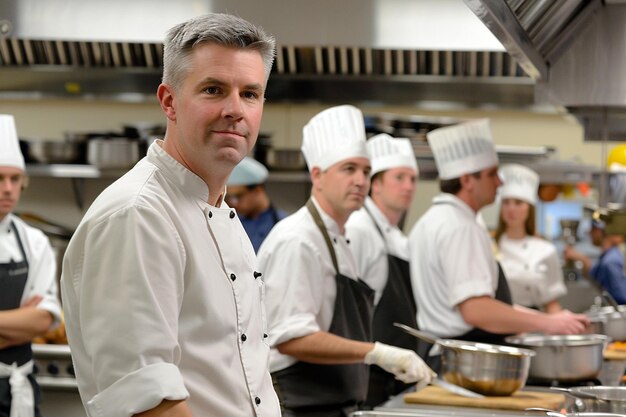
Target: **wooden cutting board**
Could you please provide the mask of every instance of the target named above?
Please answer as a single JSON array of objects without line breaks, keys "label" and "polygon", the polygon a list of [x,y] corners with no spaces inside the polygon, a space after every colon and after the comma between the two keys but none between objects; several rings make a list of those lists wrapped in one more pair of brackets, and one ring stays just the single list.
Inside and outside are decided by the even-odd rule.
[{"label": "wooden cutting board", "polygon": [[439,405],[472,407],[494,409],[521,410],[532,407],[540,407],[555,410],[560,410],[565,400],[564,394],[524,391],[518,391],[512,395],[504,397],[496,396],[491,396],[483,398],[469,398],[457,395],[437,386],[429,386],[417,392],[408,393],[404,397],[405,402],[409,403],[432,404]]},{"label": "wooden cutting board", "polygon": [[619,350],[605,349],[604,352],[604,358],[608,360],[626,360],[626,351],[621,349]]}]

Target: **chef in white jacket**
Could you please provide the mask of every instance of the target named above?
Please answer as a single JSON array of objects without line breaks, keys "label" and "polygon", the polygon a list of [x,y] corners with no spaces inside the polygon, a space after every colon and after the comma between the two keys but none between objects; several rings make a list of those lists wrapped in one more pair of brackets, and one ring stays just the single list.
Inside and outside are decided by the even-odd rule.
[{"label": "chef in white jacket", "polygon": [[277,224],[263,243],[259,252],[259,264],[266,286],[269,333],[268,341],[272,347],[270,366],[275,387],[280,399],[284,417],[345,417],[362,405],[367,393],[368,377],[368,364],[376,364],[405,382],[429,383],[431,372],[415,352],[372,341],[371,329],[373,290],[358,277],[356,262],[349,248],[349,242],[345,235],[345,224],[350,214],[362,206],[369,188],[370,163],[366,149],[363,116],[360,110],[352,106],[345,105],[327,109],[314,116],[304,128],[302,150],[308,165],[313,185],[311,198],[306,205]]},{"label": "chef in white jacket", "polygon": [[33,367],[31,341],[34,337],[44,333],[60,323],[61,309],[57,295],[56,262],[49,240],[40,230],[31,227],[12,213],[27,183],[24,160],[20,150],[14,119],[12,115],[0,115],[0,416],[39,416],[40,390],[32,374]]},{"label": "chef in white jacket", "polygon": [[507,164],[500,167],[500,176],[505,184],[499,189],[500,197],[500,215],[495,237],[498,250],[497,257],[505,273],[514,303],[552,313],[560,311],[561,307],[558,299],[566,293],[562,270],[555,246],[550,242],[535,235],[535,208],[539,183],[539,175],[529,168],[518,164]]},{"label": "chef in white jacket", "polygon": [[89,417],[157,416],[182,417],[226,416],[231,417],[275,417],[281,414],[269,373],[263,285],[252,246],[235,212],[224,202],[225,184],[233,168],[255,145],[262,117],[265,89],[274,57],[274,38],[245,20],[226,14],[207,14],[179,24],[169,31],[164,42],[164,77],[156,93],[167,121],[165,137],[152,143],[145,158],[98,196],[80,223],[66,251],[61,282],[68,334],[80,394]]},{"label": "chef in white jacket", "polygon": [[[480,119],[437,129],[426,134],[434,155],[440,180],[441,193],[433,198],[433,204],[414,226],[409,235],[411,277],[418,310],[417,319],[420,329],[439,337],[502,344],[506,335],[525,332],[541,332],[555,334],[573,334],[583,332],[588,322],[587,317],[564,311],[549,315],[513,305],[506,279],[495,259],[487,230],[477,222],[477,211],[494,202],[498,188],[502,183],[498,173],[498,159],[492,137],[489,119]],[[427,362],[437,369],[438,358],[429,356]],[[420,348],[420,353],[426,356],[428,349]]]},{"label": "chef in white jacket", "polygon": [[[346,224],[346,235],[350,242],[350,247],[358,264],[360,276],[375,292],[375,306],[372,329],[374,340],[412,350],[417,350],[417,339],[393,326],[394,321],[416,327],[416,308],[410,281],[408,241],[406,236],[399,227],[400,222],[413,201],[419,173],[411,141],[404,138],[394,138],[386,134],[379,134],[369,139],[366,144],[372,167],[370,195],[366,198],[364,207],[352,214]],[[393,375],[376,366],[371,366],[367,405],[373,407],[382,403],[390,397],[408,389],[409,385],[395,379]]]}]

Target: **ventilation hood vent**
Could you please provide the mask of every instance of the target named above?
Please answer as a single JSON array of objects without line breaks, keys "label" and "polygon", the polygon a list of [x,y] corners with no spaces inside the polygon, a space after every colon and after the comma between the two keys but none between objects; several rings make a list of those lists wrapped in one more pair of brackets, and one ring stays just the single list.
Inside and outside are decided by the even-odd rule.
[{"label": "ventilation hood vent", "polygon": [[[423,51],[324,46],[311,47],[279,46],[267,93],[270,100],[318,100],[333,101],[376,100],[395,103],[413,103],[420,100],[457,102],[474,105],[490,103],[512,106],[528,106],[533,104],[533,82],[505,51]],[[0,92],[13,94],[28,93],[59,95],[86,94],[112,96],[134,94],[153,95],[160,81],[162,64],[162,43],[148,43],[44,40],[0,38]]]},{"label": "ventilation hood vent", "polygon": [[518,61],[526,73],[537,81],[535,98],[538,103],[549,103],[559,106],[575,116],[584,128],[585,140],[605,140],[626,141],[626,2],[622,0],[570,0],[564,1],[542,0],[463,0],[470,8],[500,40],[512,57]]},{"label": "ventilation hood vent", "polygon": [[469,107],[488,105],[529,108],[534,105],[534,82],[516,63],[498,41],[460,0],[325,0],[286,2],[282,0],[110,0],[106,1],[64,0],[1,0],[0,5],[0,96],[75,96],[145,100],[148,96],[153,100],[161,75],[163,37],[168,28],[191,17],[210,12],[234,13],[260,25],[275,35],[279,43],[276,62],[270,78],[267,95],[270,101],[307,101],[337,103],[370,101],[398,105],[427,105]]}]

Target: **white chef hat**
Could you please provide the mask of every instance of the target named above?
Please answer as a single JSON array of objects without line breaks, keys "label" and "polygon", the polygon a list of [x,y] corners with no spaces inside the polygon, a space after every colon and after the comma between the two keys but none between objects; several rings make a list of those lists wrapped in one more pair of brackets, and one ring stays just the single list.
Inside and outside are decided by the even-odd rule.
[{"label": "white chef hat", "polygon": [[371,161],[372,169],[371,174],[372,176],[379,172],[394,168],[406,167],[414,170],[419,173],[418,167],[412,145],[409,139],[403,138],[394,138],[387,134],[383,133],[372,137],[366,141],[367,150]]},{"label": "white chef hat", "polygon": [[434,156],[440,179],[446,180],[457,178],[465,174],[473,173],[494,166],[498,165],[498,159],[494,144],[488,119],[481,119],[450,126],[439,128],[427,133],[427,139]]},{"label": "white chef hat", "polygon": [[316,166],[324,171],[336,163],[346,159],[357,157],[369,158],[367,153],[365,141],[366,137],[362,112],[356,107],[349,105],[342,105],[324,110],[313,117],[303,128],[303,143],[301,148],[310,171]]},{"label": "white chef hat", "polygon": [[517,164],[505,164],[499,168],[499,176],[503,181],[503,185],[499,188],[500,198],[513,198],[523,200],[530,204],[535,205],[537,201],[538,189],[540,180],[539,176],[536,172],[525,166]]},{"label": "white chef hat", "polygon": [[227,181],[227,186],[252,185],[261,184],[265,182],[268,177],[268,170],[261,163],[250,157],[245,157],[240,163],[236,165]]},{"label": "white chef hat", "polygon": [[0,117],[0,166],[10,166],[25,170],[25,165],[23,156],[20,149],[14,118],[12,115],[5,115],[3,113]]}]

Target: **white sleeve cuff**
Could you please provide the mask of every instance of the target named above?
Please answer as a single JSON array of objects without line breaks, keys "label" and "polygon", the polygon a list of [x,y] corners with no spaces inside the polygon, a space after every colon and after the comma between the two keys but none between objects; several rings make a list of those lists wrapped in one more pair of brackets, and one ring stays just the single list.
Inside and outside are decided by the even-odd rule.
[{"label": "white sleeve cuff", "polygon": [[185,386],[179,370],[175,365],[167,363],[157,363],[145,367],[126,375],[96,395],[87,402],[87,407],[90,415],[100,417],[128,417],[155,408],[164,400],[184,400],[190,396]]},{"label": "white sleeve cuff", "polygon": [[61,309],[59,303],[55,301],[44,299],[37,305],[37,308],[48,311],[53,317],[53,322],[48,330],[52,330],[59,326],[61,322]]}]

